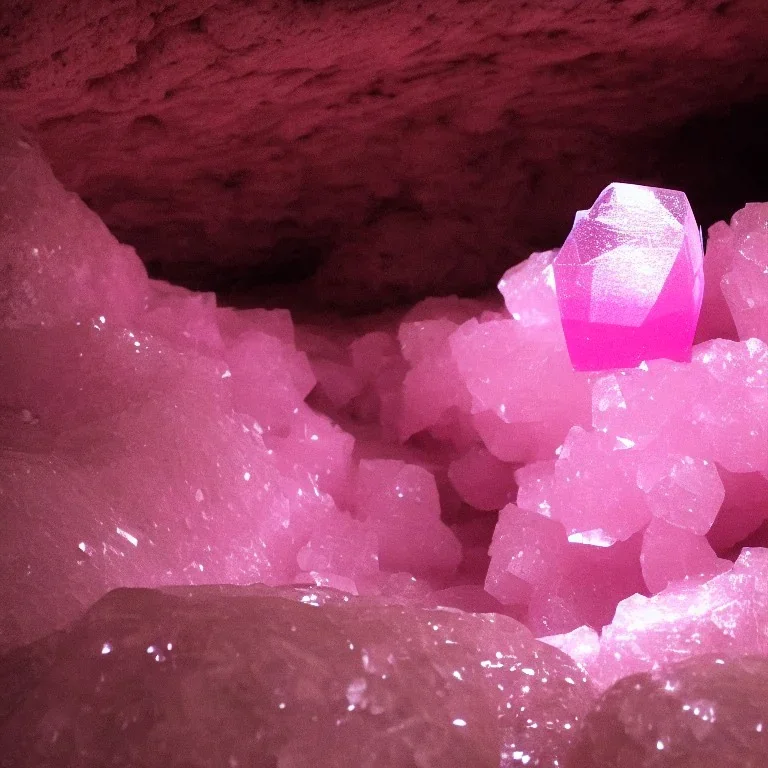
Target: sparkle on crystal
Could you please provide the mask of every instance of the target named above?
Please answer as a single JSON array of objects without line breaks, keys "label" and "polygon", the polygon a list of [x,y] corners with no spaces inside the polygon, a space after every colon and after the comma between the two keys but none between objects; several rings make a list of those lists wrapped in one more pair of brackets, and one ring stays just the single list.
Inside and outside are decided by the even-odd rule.
[{"label": "sparkle on crystal", "polygon": [[597,370],[637,366],[644,360],[667,358],[678,361],[690,361],[692,344],[701,306],[704,286],[702,244],[699,230],[685,194],[677,191],[614,182],[607,187],[589,210],[577,213],[572,230],[553,263],[558,302],[570,358],[576,370]]}]

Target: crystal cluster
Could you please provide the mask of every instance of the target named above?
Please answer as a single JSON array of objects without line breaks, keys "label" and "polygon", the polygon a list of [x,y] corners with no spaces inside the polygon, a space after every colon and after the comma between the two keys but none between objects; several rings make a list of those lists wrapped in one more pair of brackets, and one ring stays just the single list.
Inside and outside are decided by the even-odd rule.
[{"label": "crystal cluster", "polygon": [[[376,317],[296,324],[288,311],[220,307],[214,298],[148,279],[135,252],[118,244],[90,211],[57,183],[31,139],[7,126],[0,129],[0,273],[0,585],[0,652],[66,627],[112,588],[195,588],[194,609],[178,606],[207,667],[181,665],[170,680],[193,699],[215,674],[228,692],[209,704],[212,733],[219,706],[232,711],[239,670],[208,611],[230,625],[237,600],[202,585],[305,585],[355,596],[342,619],[318,606],[316,620],[328,629],[291,638],[298,620],[270,626],[263,605],[258,622],[291,686],[318,700],[332,690],[308,658],[341,659],[340,643],[364,617],[394,627],[390,639],[378,628],[381,653],[402,653],[398,632],[415,637],[424,670],[390,694],[405,706],[397,728],[428,706],[419,687],[442,686],[447,698],[432,702],[431,726],[406,748],[433,744],[438,762],[450,754],[480,766],[497,746],[513,765],[537,753],[563,765],[566,740],[553,747],[543,723],[552,702],[582,687],[573,670],[549,645],[566,651],[601,691],[626,675],[707,654],[766,654],[768,546],[768,290],[765,268],[768,205],[751,205],[712,229],[703,268],[707,282],[695,346],[689,351],[701,288],[699,236],[683,198],[653,190],[629,195],[616,184],[578,221],[564,250],[538,253],[506,272],[499,284],[501,299],[436,298]],[[15,652],[4,668],[6,714],[25,704],[1,743],[13,745],[27,727],[65,728],[45,707],[104,671],[79,642],[107,643],[126,621],[141,623],[140,644],[157,647],[150,628],[178,609],[142,592],[126,592],[60,637]],[[593,225],[632,234],[627,224],[662,231],[640,264],[654,267],[651,293],[618,292],[615,269],[626,246],[610,241],[617,262],[578,267],[576,243]],[[462,694],[480,720],[460,733],[445,722],[453,698],[448,639],[427,645],[418,613],[440,607],[447,623],[466,626],[461,652],[489,663]],[[601,318],[612,296],[628,300],[602,340],[629,327],[623,363],[610,345],[574,347],[574,317],[584,309],[578,292],[561,291],[563,268],[601,279]],[[118,714],[152,739],[184,739],[183,714],[174,713],[172,738],[131,698],[148,673],[119,666],[120,676],[83,734]],[[509,688],[508,672],[528,676],[526,696],[546,677],[546,693],[525,707],[530,722],[511,741],[482,719],[517,705],[490,697],[487,686]],[[283,715],[269,711],[263,736],[286,765],[302,765],[317,743],[273,744]],[[333,718],[348,694],[361,702],[360,672],[339,662],[333,677],[345,681],[321,718]],[[358,725],[390,756],[404,748],[393,719]],[[547,643],[520,652],[553,664],[545,669],[506,658],[524,632],[514,618]],[[663,317],[680,332],[664,348],[648,320]],[[609,360],[573,366],[571,356],[612,348]],[[497,619],[470,619],[460,612],[496,613]],[[15,690],[10,681],[23,667],[29,674]],[[116,624],[103,617],[120,603]],[[410,617],[388,615],[395,604]]]}]

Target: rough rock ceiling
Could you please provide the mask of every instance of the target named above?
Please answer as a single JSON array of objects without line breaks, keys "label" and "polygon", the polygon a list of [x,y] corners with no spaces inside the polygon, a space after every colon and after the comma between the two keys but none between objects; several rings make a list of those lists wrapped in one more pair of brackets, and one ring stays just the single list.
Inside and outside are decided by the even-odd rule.
[{"label": "rough rock ceiling", "polygon": [[616,178],[684,187],[705,225],[731,212],[746,199],[768,198],[768,150],[764,139],[768,116],[768,4],[763,0],[541,0],[535,3],[504,0],[228,0],[6,0],[0,6],[0,108],[37,133],[63,183],[79,192],[122,239],[135,245],[154,273],[198,287],[215,288],[234,300],[265,300],[253,287],[264,283],[277,303],[370,308],[431,293],[470,292],[492,285],[503,269],[533,249],[557,245],[567,231],[575,208],[587,206],[605,183]]}]

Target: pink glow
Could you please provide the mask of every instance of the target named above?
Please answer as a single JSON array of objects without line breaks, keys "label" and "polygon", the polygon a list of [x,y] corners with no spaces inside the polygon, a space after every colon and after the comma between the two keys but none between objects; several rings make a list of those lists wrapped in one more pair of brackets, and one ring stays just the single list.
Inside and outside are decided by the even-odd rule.
[{"label": "pink glow", "polygon": [[681,192],[615,182],[607,187],[588,211],[578,212],[572,230],[554,261],[554,271],[558,300],[571,361],[577,370],[597,370],[637,366],[640,362],[663,357],[680,361],[690,360],[691,348],[702,302],[704,286],[702,243],[696,222],[685,194]]}]

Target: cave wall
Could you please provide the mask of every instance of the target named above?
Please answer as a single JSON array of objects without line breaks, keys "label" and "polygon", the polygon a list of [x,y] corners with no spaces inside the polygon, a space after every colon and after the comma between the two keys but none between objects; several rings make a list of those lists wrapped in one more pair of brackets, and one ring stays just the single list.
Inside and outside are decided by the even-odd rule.
[{"label": "cave wall", "polygon": [[567,232],[575,209],[588,206],[600,188],[615,178],[684,187],[705,226],[750,199],[768,198],[768,64],[768,4],[763,0],[546,0],[531,2],[503,0],[224,0],[7,0],[0,5],[0,108],[37,134],[59,177],[93,207],[121,239],[135,245],[155,275],[219,291],[225,300],[243,303],[270,300],[295,305],[369,309],[434,293],[471,293],[492,285],[505,268],[534,249],[556,246]]}]

